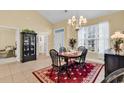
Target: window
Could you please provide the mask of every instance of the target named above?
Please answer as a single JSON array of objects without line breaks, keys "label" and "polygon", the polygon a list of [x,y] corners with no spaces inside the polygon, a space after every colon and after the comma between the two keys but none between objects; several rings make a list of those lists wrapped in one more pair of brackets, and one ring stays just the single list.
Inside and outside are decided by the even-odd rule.
[{"label": "window", "polygon": [[109,23],[107,22],[104,22],[97,24],[84,27],[78,31],[78,46],[84,46],[90,50],[90,51],[99,52],[100,54],[104,54],[104,50],[108,49],[109,47]]},{"label": "window", "polygon": [[60,29],[55,29],[54,34],[54,47],[58,52],[59,50],[59,48],[63,46],[64,46],[64,29],[62,28]]}]

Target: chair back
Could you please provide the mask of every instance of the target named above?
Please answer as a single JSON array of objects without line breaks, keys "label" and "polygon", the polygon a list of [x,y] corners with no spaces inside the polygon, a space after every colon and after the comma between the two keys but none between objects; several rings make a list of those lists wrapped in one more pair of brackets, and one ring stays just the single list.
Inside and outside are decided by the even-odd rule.
[{"label": "chair back", "polygon": [[80,58],[81,62],[85,62],[86,57],[87,53],[88,50],[85,48],[83,50]]},{"label": "chair back", "polygon": [[52,60],[52,66],[59,66],[59,58],[58,53],[55,49],[51,49],[49,52],[50,56]]},{"label": "chair back", "polygon": [[59,50],[60,53],[65,52],[66,52],[66,48],[64,47],[60,47]]},{"label": "chair back", "polygon": [[82,50],[87,49],[83,46],[79,46],[78,49],[78,51],[84,51]]}]

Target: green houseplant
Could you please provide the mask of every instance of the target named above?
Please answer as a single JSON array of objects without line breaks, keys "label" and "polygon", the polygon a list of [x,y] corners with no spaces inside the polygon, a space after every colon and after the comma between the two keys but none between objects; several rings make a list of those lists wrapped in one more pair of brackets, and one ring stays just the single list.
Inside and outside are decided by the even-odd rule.
[{"label": "green houseplant", "polygon": [[69,45],[72,49],[73,50],[75,46],[76,42],[77,43],[76,39],[72,38],[69,40]]},{"label": "green houseplant", "polygon": [[34,30],[27,29],[23,29],[22,32],[32,33],[36,33],[35,32]]}]

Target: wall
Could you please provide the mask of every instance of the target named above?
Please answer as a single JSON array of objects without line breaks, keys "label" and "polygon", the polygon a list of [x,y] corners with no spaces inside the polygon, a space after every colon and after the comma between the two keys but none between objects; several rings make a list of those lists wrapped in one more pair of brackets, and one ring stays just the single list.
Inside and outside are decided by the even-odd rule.
[{"label": "wall", "polygon": [[114,13],[110,15],[102,16],[98,17],[94,19],[88,20],[87,26],[88,25],[96,24],[101,22],[108,21],[109,22],[110,30],[110,35],[111,35],[115,32],[120,30],[124,30],[124,11],[121,11]]},{"label": "wall", "polygon": [[[64,28],[64,32],[65,30],[64,35],[65,35],[64,39],[65,43],[64,41],[65,47],[68,47],[69,43],[68,43],[70,38],[76,38],[77,37],[76,33],[78,33],[73,30],[75,29],[72,29],[69,25],[68,27],[67,20],[64,20],[64,21],[53,24],[53,30],[61,28]],[[54,39],[54,36],[53,37]]]},{"label": "wall", "polygon": [[32,29],[36,31],[38,33],[43,32],[47,32],[49,36],[49,50],[52,46],[52,38],[51,40],[52,36],[52,24],[50,23],[42,16],[36,11],[27,10],[27,11],[25,10],[21,11],[23,10],[18,11],[20,10],[16,11],[11,11],[13,10],[9,11],[8,10],[6,11],[2,11],[1,9],[0,14],[0,25],[12,27],[16,27],[20,29],[20,31],[25,28]]},{"label": "wall", "polygon": [[15,35],[16,37],[16,31],[11,29],[1,29],[0,27],[0,50],[6,49],[4,48],[7,46],[15,46],[16,39]]}]

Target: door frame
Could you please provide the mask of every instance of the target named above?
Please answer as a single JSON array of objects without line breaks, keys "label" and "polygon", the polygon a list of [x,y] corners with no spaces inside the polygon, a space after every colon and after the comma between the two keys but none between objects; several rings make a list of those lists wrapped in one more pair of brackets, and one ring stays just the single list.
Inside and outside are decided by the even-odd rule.
[{"label": "door frame", "polygon": [[16,55],[16,60],[20,62],[20,58],[21,60],[20,55],[20,46],[21,48],[20,43],[20,29],[17,27],[10,26],[0,25],[0,28],[12,29],[16,30],[15,38],[16,40],[16,44],[17,50],[16,51],[17,57]]},{"label": "door frame", "polygon": [[63,27],[59,27],[61,28],[57,28],[53,30],[54,40],[54,49],[55,47],[55,32],[56,30],[60,30],[63,29],[64,31],[64,47],[65,45],[65,28]]},{"label": "door frame", "polygon": [[[47,46],[47,50],[46,54],[48,57],[49,53],[49,50],[48,52],[49,48],[49,33],[47,32],[39,32],[37,37],[39,38],[40,35],[47,36],[48,37]],[[38,53],[37,51],[37,55],[40,55]],[[38,41],[37,44],[39,43]]]}]

